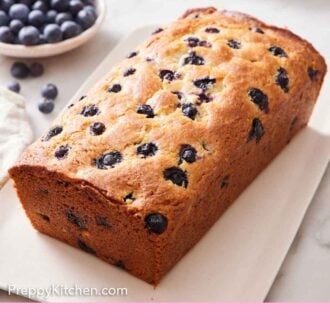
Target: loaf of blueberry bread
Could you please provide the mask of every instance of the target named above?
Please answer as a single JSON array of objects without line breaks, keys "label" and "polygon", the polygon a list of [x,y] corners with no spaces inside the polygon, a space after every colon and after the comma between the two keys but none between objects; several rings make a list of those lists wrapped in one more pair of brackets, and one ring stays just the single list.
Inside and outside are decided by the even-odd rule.
[{"label": "loaf of blueberry bread", "polygon": [[326,69],[325,61],[310,44],[287,30],[267,25],[247,15],[208,8],[190,10],[177,21],[163,29],[157,29],[148,40],[132,52],[81,99],[65,109],[45,134],[27,149],[20,160],[10,171],[23,206],[34,227],[41,232],[79,248],[121,268],[150,283],[156,284],[201,238],[234,200],[308,121],[319,92]]}]

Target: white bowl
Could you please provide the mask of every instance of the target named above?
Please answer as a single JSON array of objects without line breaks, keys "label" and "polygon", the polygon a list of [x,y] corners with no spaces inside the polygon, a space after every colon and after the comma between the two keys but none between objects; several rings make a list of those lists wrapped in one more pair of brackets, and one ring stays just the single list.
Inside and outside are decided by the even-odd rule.
[{"label": "white bowl", "polygon": [[86,30],[82,33],[76,37],[65,40],[57,43],[37,45],[38,46],[27,46],[0,42],[0,54],[7,56],[19,58],[37,58],[48,57],[64,53],[74,49],[84,44],[94,36],[98,30],[105,16],[106,7],[105,0],[96,0],[96,7],[98,15],[97,19],[93,26]]}]

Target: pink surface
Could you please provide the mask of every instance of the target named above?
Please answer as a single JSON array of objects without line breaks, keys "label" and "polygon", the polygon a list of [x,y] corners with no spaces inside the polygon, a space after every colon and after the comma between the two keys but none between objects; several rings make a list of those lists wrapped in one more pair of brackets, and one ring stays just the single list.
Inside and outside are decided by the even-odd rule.
[{"label": "pink surface", "polygon": [[135,329],[140,328],[146,330],[151,329],[155,330],[186,329],[223,329],[227,330],[234,329],[255,329],[272,330],[297,329],[302,330],[307,329],[312,330],[329,329],[330,322],[329,318],[330,310],[330,304],[226,304],[102,304],[0,304],[1,329],[33,329],[45,329],[49,330],[56,329],[98,329],[102,326],[111,329]]}]

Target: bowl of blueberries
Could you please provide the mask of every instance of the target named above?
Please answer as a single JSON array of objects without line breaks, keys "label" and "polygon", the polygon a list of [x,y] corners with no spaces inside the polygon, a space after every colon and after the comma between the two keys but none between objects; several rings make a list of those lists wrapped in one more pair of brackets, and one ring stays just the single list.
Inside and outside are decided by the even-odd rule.
[{"label": "bowl of blueberries", "polygon": [[92,38],[96,33],[100,26],[105,15],[105,0],[0,0],[0,54],[20,58],[37,58],[53,56],[72,50],[80,46]]}]

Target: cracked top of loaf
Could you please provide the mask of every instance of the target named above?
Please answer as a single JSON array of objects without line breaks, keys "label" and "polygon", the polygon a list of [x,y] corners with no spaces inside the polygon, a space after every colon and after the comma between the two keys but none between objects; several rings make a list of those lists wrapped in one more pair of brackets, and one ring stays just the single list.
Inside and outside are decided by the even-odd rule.
[{"label": "cracked top of loaf", "polygon": [[81,99],[63,111],[45,134],[26,150],[19,164],[45,167],[51,171],[61,172],[70,178],[86,182],[96,187],[116,203],[126,203],[129,208],[167,214],[168,208],[181,207],[187,212],[213,181],[223,189],[228,183],[227,169],[234,154],[244,151],[247,144],[257,148],[264,142],[270,143],[272,134],[276,134],[276,122],[283,114],[283,107],[293,109],[288,120],[288,130],[298,119],[296,105],[302,98],[307,102],[314,102],[326,70],[325,61],[310,44],[288,31],[270,26],[243,14],[207,8],[189,11],[177,21],[165,28],[156,30],[147,41],[134,50]]}]

